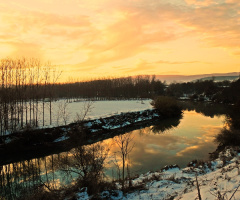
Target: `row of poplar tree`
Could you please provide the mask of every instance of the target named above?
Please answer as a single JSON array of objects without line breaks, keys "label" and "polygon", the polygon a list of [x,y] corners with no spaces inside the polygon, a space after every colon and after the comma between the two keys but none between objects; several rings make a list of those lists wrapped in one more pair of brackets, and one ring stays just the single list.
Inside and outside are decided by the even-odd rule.
[{"label": "row of poplar tree", "polygon": [[[52,102],[59,98],[65,98],[70,99],[75,98],[97,100],[122,99],[129,99],[136,98],[138,99],[147,98],[164,93],[165,84],[158,80],[157,80],[155,76],[141,76],[117,78],[105,78],[97,80],[93,80],[82,82],[57,83],[59,77],[61,72],[56,70],[54,66],[49,63],[43,63],[38,59],[9,59],[0,59],[0,135],[4,135],[8,133],[23,129],[26,127],[34,127],[46,125],[46,118],[50,118],[48,124],[52,125],[53,112],[52,111]],[[40,120],[42,124],[38,124]]]},{"label": "row of poplar tree", "polygon": [[44,127],[46,111],[50,116],[50,120],[49,124],[53,123],[52,122],[52,111],[53,91],[53,87],[57,80],[60,75],[56,68],[49,63],[43,63],[37,59],[26,59],[22,58],[20,59],[4,59],[0,60],[0,134],[3,135],[22,129],[29,126],[38,126],[39,116],[43,117],[42,118],[42,124]]}]

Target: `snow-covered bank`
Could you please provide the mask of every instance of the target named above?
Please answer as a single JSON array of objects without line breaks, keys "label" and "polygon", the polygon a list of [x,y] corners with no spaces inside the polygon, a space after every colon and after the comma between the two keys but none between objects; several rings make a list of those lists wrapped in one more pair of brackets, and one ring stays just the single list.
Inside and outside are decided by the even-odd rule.
[{"label": "snow-covered bank", "polygon": [[[204,200],[227,199],[227,200],[240,199],[240,190],[238,190],[240,183],[240,157],[239,148],[234,150],[233,148],[226,148],[224,151],[220,152],[218,158],[213,161],[192,163],[186,168],[180,169],[176,166],[167,166],[158,172],[150,172],[139,176],[139,177],[132,180],[133,187],[140,188],[128,193],[124,194],[119,190],[102,192],[101,197],[103,199],[109,199],[118,200],[122,199],[127,200],[165,200],[174,199],[178,200],[183,199],[191,199],[189,200],[199,199],[197,186],[196,175],[197,175],[201,198]],[[86,191],[78,194],[79,199],[92,199],[88,195]]]},{"label": "snow-covered bank", "polygon": [[148,110],[140,111],[124,113],[119,114],[104,118],[96,119],[92,120],[88,120],[88,121],[84,123],[84,126],[90,130],[90,132],[95,132],[105,130],[112,130],[125,127],[130,126],[139,122],[149,121],[150,120],[159,119],[160,117],[157,110],[155,109],[150,109]]},{"label": "snow-covered bank", "polygon": [[[104,118],[82,121],[76,123],[72,123],[68,125],[51,128],[27,130],[18,132],[5,136],[0,136],[0,149],[1,147],[0,155],[1,159],[0,164],[6,164],[12,162],[34,158],[36,152],[40,156],[44,156],[54,152],[54,153],[58,153],[69,150],[77,145],[84,145],[89,144],[124,133],[128,130],[134,130],[138,128],[152,125],[155,121],[161,119],[161,117],[158,113],[156,109],[148,109],[148,110],[124,113],[119,114]],[[81,137],[81,142],[76,144],[72,141],[80,140]],[[81,130],[79,129],[81,126]]]},{"label": "snow-covered bank", "polygon": [[85,117],[87,119],[94,119],[103,118],[122,113],[130,112],[134,112],[153,108],[150,104],[151,100],[124,100],[94,101],[93,102],[87,101],[68,102],[63,99],[57,101],[52,103],[52,125],[49,124],[50,118],[49,112],[46,111],[44,121],[45,126],[42,126],[43,122],[42,121],[42,114],[41,112],[38,121],[39,128],[55,127],[71,123],[77,120],[77,116],[82,116],[86,109],[86,106],[90,105],[89,111]]}]

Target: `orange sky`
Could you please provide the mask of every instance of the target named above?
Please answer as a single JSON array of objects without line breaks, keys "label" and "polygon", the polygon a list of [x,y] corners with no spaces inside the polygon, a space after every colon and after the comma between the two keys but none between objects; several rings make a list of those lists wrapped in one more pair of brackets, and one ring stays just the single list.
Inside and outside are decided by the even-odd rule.
[{"label": "orange sky", "polygon": [[234,0],[105,0],[13,0],[9,1],[0,0],[0,58],[13,57],[35,57],[59,66],[62,71],[62,81],[70,76],[76,78],[86,79],[92,77],[125,76],[143,74],[183,74],[188,75],[192,74],[236,72],[240,70],[240,0]]}]

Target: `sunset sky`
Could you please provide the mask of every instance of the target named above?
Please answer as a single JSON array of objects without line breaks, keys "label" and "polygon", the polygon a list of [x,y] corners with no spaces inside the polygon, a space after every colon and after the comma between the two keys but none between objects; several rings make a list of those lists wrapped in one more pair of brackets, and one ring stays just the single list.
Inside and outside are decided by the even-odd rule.
[{"label": "sunset sky", "polygon": [[0,59],[8,57],[12,58],[27,57],[39,58],[43,61],[49,61],[63,71],[62,80],[66,80],[69,76],[83,79],[112,76],[123,76],[145,74],[167,75],[171,74],[188,75],[208,73],[215,73],[236,72],[240,70],[240,0],[234,0],[9,0],[0,0]]}]

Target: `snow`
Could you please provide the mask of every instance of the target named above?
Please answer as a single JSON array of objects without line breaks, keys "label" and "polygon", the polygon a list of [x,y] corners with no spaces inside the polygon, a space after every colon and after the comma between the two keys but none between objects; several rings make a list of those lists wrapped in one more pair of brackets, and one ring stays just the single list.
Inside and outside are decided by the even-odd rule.
[{"label": "snow", "polygon": [[12,141],[12,139],[11,138],[7,138],[5,141],[5,144],[11,143]]},{"label": "snow", "polygon": [[190,100],[190,98],[185,96],[183,97],[179,97],[180,100]]},{"label": "snow", "polygon": [[[150,105],[151,100],[150,99],[148,100],[144,100],[142,101],[143,103],[140,101],[134,100],[127,100],[117,101],[119,100],[113,101],[96,101],[92,102],[90,111],[85,118],[86,119],[94,119],[103,118],[118,114],[129,112],[139,111],[148,109],[152,109],[151,103]],[[67,101],[63,99],[57,101],[52,103],[52,124],[51,126],[49,125],[50,117],[49,112],[47,109],[45,112],[45,118],[44,116],[45,126],[43,127],[51,127],[63,125],[65,125],[64,116],[67,124],[74,122],[78,118],[77,115],[81,117],[83,116],[84,110],[86,106],[89,102],[85,101],[82,101],[67,103],[65,117],[59,110],[59,109],[63,103]],[[42,123],[43,125],[42,119],[41,112],[38,118],[39,129],[40,128],[42,128]],[[40,107],[39,110],[41,110]]]},{"label": "snow", "polygon": [[[228,200],[240,183],[240,179],[237,160],[239,160],[239,157],[235,157],[225,166],[223,166],[223,162],[219,158],[214,161],[216,163],[213,167],[213,171],[203,167],[202,165],[197,168],[185,168],[181,170],[176,168],[165,171],[159,173],[163,180],[157,181],[152,181],[147,184],[147,190],[138,195],[135,191],[135,196],[132,194],[127,194],[125,199],[148,199],[145,197],[151,196],[152,199],[166,199],[175,196],[174,200],[175,199],[196,199],[198,195],[196,185],[196,179],[195,174],[198,174],[198,180],[200,187],[200,193],[203,199],[216,199],[216,197],[219,193],[228,197]],[[239,197],[240,193],[238,190],[234,197]],[[151,172],[147,177],[149,180],[153,175]],[[168,179],[172,176],[171,180]]]},{"label": "snow", "polygon": [[92,127],[92,122],[87,122],[89,123],[85,123],[84,126],[89,128]]},{"label": "snow", "polygon": [[125,127],[137,122],[142,122],[148,120],[155,119],[153,118],[159,117],[159,114],[155,112],[157,111],[152,109],[153,110],[148,109],[148,110],[132,112],[123,114],[123,113],[109,117],[105,118],[95,119],[85,123],[84,122],[84,126],[90,129],[90,131],[96,128],[99,129],[113,130],[116,129]]},{"label": "snow", "polygon": [[89,198],[87,191],[87,188],[82,188],[80,192],[78,193],[77,194],[77,198],[83,200],[88,200]]},{"label": "snow", "polygon": [[53,141],[54,143],[63,141],[69,139],[69,137],[64,135],[64,136],[61,137],[56,139]]},{"label": "snow", "polygon": [[[52,128],[69,124],[83,119],[87,120],[91,120],[96,119],[109,117],[113,115],[120,115],[123,113],[140,111],[144,111],[148,109],[152,109],[151,103],[150,105],[151,100],[144,100],[140,101],[136,100],[130,100],[94,101],[93,102],[87,101],[68,102],[65,98],[52,103],[52,110],[51,114],[52,118],[51,120],[52,122],[50,126],[50,112],[48,102],[45,102],[45,109],[44,116],[43,118],[42,108],[43,105],[41,103],[37,104],[38,116],[37,122],[38,126],[33,128],[39,129],[46,128]],[[12,134],[12,131],[5,131],[4,135],[8,135]],[[26,121],[25,111],[23,114],[23,121]],[[93,126],[89,123],[84,125],[87,127]],[[89,105],[89,109],[87,113],[85,112]],[[97,123],[101,124],[100,119]],[[44,127],[43,124],[43,119],[44,117]]]},{"label": "snow", "polygon": [[[93,103],[93,107],[92,110],[87,117],[92,119],[103,118],[118,114],[119,113],[131,112],[149,109],[153,108],[152,107],[150,104],[151,100],[143,100],[144,104],[143,105],[140,101],[132,100],[125,100],[123,101],[96,101]],[[69,112],[71,112],[73,114],[77,113],[75,112],[81,110],[81,107],[84,103],[82,102],[76,102],[78,103],[73,103],[69,104]],[[81,103],[83,104],[81,105],[80,103]]]},{"label": "snow", "polygon": [[240,199],[240,190],[237,189],[240,185],[240,161],[239,154],[231,148],[229,148],[219,154],[219,158],[212,161],[206,162],[196,167],[188,167],[180,169],[176,166],[168,166],[158,172],[150,172],[141,175],[133,180],[132,181],[133,187],[142,186],[142,189],[137,189],[133,192],[126,193],[122,196],[121,190],[118,194],[115,190],[114,196],[108,191],[104,191],[100,197],[107,199],[140,200],[147,200],[151,199],[158,200],[163,200],[172,199],[179,200],[192,199],[190,200],[198,199],[198,192],[197,188],[196,175],[200,189],[200,195],[203,200],[210,200],[221,199],[218,197],[224,197],[224,199],[230,199],[234,195],[232,199]]}]

